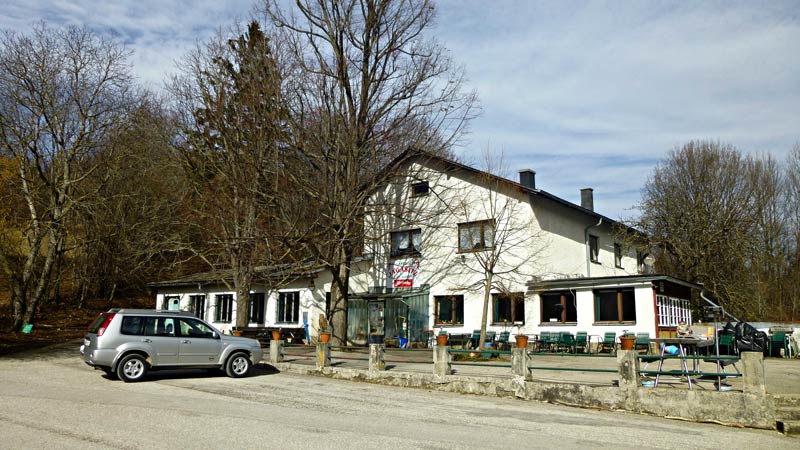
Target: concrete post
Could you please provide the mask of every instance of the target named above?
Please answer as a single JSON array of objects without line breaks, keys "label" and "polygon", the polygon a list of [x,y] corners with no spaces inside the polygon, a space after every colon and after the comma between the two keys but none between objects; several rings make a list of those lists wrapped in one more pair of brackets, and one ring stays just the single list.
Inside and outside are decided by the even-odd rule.
[{"label": "concrete post", "polygon": [[766,394],[765,375],[763,352],[742,352],[740,356],[742,365],[742,370],[743,392],[746,394],[753,394],[762,396]]},{"label": "concrete post", "polygon": [[284,340],[270,340],[270,363],[274,365],[278,363],[283,362],[284,357],[283,356]]},{"label": "concrete post", "polygon": [[440,376],[448,375],[451,374],[451,367],[449,350],[449,346],[440,346],[436,345],[433,350],[434,368],[434,374]]},{"label": "concrete post", "polygon": [[619,377],[619,388],[629,390],[635,390],[639,388],[641,383],[639,377],[640,367],[639,363],[638,352],[634,350],[623,350],[619,349],[616,356],[618,365]]},{"label": "concrete post", "polygon": [[385,363],[384,359],[385,353],[385,348],[383,344],[369,344],[369,373],[385,370]]},{"label": "concrete post", "polygon": [[322,370],[326,367],[329,367],[331,363],[330,358],[330,343],[317,342],[317,361],[316,365],[318,370]]},{"label": "concrete post", "polygon": [[529,357],[526,348],[516,348],[512,348],[512,372],[515,377],[521,377],[525,380],[528,381],[532,379],[531,371],[529,368]]}]

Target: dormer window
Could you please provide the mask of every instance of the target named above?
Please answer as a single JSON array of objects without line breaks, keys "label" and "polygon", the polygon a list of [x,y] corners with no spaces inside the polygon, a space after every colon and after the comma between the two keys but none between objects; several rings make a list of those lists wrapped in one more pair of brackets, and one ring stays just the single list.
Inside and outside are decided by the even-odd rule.
[{"label": "dormer window", "polygon": [[425,196],[429,194],[429,186],[428,182],[420,182],[418,183],[414,183],[411,185],[412,191],[412,197]]},{"label": "dormer window", "polygon": [[421,229],[414,229],[410,230],[399,231],[390,233],[391,243],[391,249],[390,256],[397,257],[407,255],[415,255],[420,253],[421,247]]}]

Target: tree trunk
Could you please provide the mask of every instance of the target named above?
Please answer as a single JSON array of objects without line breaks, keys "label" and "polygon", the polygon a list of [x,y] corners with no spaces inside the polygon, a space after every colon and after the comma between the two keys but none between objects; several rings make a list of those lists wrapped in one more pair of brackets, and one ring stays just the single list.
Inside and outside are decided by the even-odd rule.
[{"label": "tree trunk", "polygon": [[484,295],[482,313],[481,329],[480,336],[478,344],[478,350],[482,349],[486,338],[488,315],[488,311],[490,302],[491,294],[491,288],[493,280],[493,272],[487,272],[486,277],[484,289]]},{"label": "tree trunk", "polygon": [[347,345],[347,323],[348,295],[347,288],[349,284],[350,268],[349,263],[343,262],[333,268],[335,272],[334,280],[331,290],[331,316],[329,321],[332,329],[332,341],[333,345],[342,346]]}]

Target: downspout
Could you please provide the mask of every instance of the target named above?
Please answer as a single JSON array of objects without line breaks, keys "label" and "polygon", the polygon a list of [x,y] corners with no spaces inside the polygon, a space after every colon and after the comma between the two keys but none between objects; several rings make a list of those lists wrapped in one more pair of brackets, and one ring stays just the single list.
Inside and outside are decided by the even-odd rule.
[{"label": "downspout", "polygon": [[599,227],[603,222],[603,218],[601,217],[597,224],[587,226],[584,231],[585,244],[586,252],[586,258],[587,272],[586,270],[587,278],[591,276],[591,259],[589,241],[589,235],[588,233],[590,228]]}]

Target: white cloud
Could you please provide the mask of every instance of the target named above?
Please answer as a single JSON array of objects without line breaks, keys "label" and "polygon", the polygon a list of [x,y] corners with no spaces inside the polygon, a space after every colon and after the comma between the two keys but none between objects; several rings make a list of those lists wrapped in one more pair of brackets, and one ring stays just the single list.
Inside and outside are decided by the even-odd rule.
[{"label": "white cloud", "polygon": [[[580,187],[594,187],[596,210],[613,217],[628,215],[625,210],[638,202],[639,192],[655,163],[675,147],[695,138],[719,139],[747,151],[769,151],[780,159],[800,137],[800,1],[641,2],[637,1],[528,1],[440,0],[438,22],[432,34],[450,50],[455,61],[466,67],[471,87],[478,90],[485,113],[474,122],[468,144],[458,151],[471,161],[487,145],[504,150],[512,169],[535,168],[539,187],[578,203]],[[0,28],[24,31],[34,20],[47,20],[51,25],[76,24],[115,36],[135,51],[131,62],[139,79],[157,87],[174,68],[174,62],[199,41],[207,39],[215,29],[249,17],[254,0],[188,1],[7,0],[0,18]]]}]

